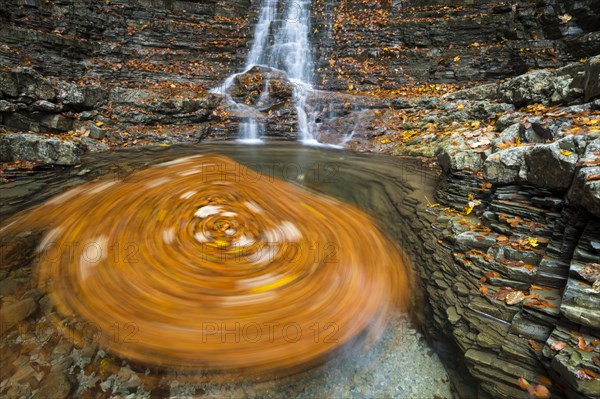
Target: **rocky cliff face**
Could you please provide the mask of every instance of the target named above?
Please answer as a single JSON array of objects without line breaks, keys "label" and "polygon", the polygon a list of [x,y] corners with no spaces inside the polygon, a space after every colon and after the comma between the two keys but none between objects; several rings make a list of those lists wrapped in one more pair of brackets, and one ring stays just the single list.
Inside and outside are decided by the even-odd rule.
[{"label": "rocky cliff face", "polygon": [[365,1],[316,1],[318,11],[315,18],[316,40],[321,44],[318,49],[318,67],[322,86],[330,89],[345,90],[351,85],[355,91],[390,89],[415,82],[446,83],[477,82],[497,80],[525,73],[530,69],[555,68],[564,64],[600,53],[600,1],[590,0],[573,2],[539,1],[510,1],[503,2],[482,0],[446,2],[436,1]]}]

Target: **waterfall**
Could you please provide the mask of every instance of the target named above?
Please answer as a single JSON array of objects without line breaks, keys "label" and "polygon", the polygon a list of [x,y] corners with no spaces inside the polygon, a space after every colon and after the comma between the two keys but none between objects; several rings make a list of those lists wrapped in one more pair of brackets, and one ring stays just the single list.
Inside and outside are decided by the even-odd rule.
[{"label": "waterfall", "polygon": [[[310,0],[263,0],[260,8],[259,19],[254,29],[254,38],[251,49],[247,57],[243,74],[258,64],[284,71],[295,87],[294,94],[294,103],[297,113],[299,131],[303,140],[308,142],[315,141],[311,131],[314,123],[314,116],[308,115],[305,107],[308,95],[312,90],[313,69],[312,52],[309,36],[310,32]],[[240,125],[240,138],[247,142],[255,142],[264,131],[262,125],[258,123],[255,117],[246,117]],[[235,77],[240,74],[235,74],[227,79],[221,89],[225,93]]]}]

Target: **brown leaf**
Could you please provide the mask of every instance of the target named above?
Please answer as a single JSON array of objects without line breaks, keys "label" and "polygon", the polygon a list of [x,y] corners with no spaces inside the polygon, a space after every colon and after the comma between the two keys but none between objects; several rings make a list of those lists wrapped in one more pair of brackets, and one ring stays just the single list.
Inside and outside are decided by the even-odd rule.
[{"label": "brown leaf", "polygon": [[567,343],[560,341],[554,341],[551,346],[551,349],[558,351],[560,351],[566,347],[567,345]]},{"label": "brown leaf", "polygon": [[[577,379],[586,380],[593,380],[597,378],[597,374],[585,369],[579,369],[575,374]],[[595,377],[592,375],[596,375],[596,377]]]},{"label": "brown leaf", "polygon": [[579,274],[587,280],[593,282],[600,280],[600,264],[596,263],[590,263],[583,267],[579,272]]},{"label": "brown leaf", "polygon": [[546,376],[540,376],[536,378],[536,381],[540,383],[540,384],[547,385],[552,385],[552,381]]}]

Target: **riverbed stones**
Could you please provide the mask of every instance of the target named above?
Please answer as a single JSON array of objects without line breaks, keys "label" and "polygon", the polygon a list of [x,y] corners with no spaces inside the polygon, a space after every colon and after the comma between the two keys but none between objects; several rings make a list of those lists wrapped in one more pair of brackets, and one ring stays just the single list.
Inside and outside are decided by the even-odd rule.
[{"label": "riverbed stones", "polygon": [[52,372],[47,376],[45,377],[37,393],[38,397],[49,398],[63,399],[67,397],[71,390],[71,385],[66,377],[63,373],[56,372]]},{"label": "riverbed stones", "polygon": [[18,300],[9,297],[4,299],[1,307],[0,308],[0,323],[2,326],[3,332],[7,330],[28,317],[38,308],[37,302],[32,298],[27,298],[22,300]]}]

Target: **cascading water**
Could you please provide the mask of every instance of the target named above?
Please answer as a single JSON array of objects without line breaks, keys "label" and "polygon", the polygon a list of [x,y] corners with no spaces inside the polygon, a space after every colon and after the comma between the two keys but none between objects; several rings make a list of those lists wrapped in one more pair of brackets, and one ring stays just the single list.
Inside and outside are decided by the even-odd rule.
[{"label": "cascading water", "polygon": [[[254,30],[254,40],[246,61],[244,72],[230,76],[221,87],[216,90],[223,93],[231,102],[235,102],[227,93],[237,76],[247,72],[255,66],[260,65],[281,70],[286,73],[289,79],[294,85],[294,103],[297,113],[298,127],[302,140],[306,142],[317,142],[312,134],[312,127],[315,117],[308,114],[306,110],[307,95],[312,92],[313,64],[309,37],[310,29],[310,0],[263,0],[260,11],[259,18]],[[255,116],[249,116],[244,118],[240,125],[240,135],[241,141],[253,143],[260,140],[260,135],[264,132],[264,128]]]}]

